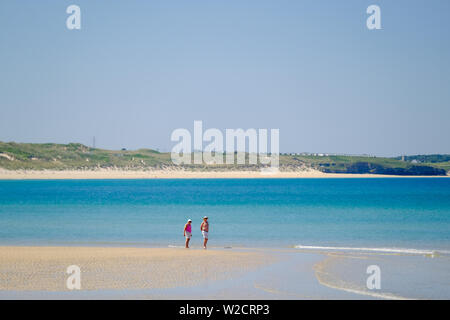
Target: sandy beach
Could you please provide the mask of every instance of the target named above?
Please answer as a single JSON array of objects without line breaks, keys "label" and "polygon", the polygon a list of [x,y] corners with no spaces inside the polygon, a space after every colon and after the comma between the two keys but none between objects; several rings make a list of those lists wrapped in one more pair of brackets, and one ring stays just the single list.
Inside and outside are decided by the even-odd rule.
[{"label": "sandy beach", "polygon": [[[372,253],[307,251],[285,248],[214,248],[205,251],[199,248],[140,248],[118,247],[36,247],[4,246],[0,249],[0,299],[409,299],[403,295],[393,294],[390,290],[398,291],[398,286],[404,286],[403,281],[407,280],[398,273],[387,274],[388,281],[383,290],[371,291],[365,287],[367,264],[379,263],[385,270],[391,270],[393,266],[402,269],[406,266],[427,266],[431,262],[445,268],[445,261],[433,260],[429,257],[421,255]],[[68,275],[65,270],[72,265],[79,266],[81,273],[81,290],[69,290],[66,285]],[[411,271],[416,277],[431,280],[430,275],[424,273],[415,269]],[[443,283],[443,291],[449,291]]]},{"label": "sandy beach", "polygon": [[[0,180],[22,180],[35,179],[39,180],[54,179],[199,179],[254,178],[381,178],[392,178],[401,177],[405,178],[412,177],[416,178],[421,176],[402,176],[369,174],[342,174],[324,173],[317,170],[289,171],[270,172],[250,171],[202,171],[172,170],[148,170],[144,171],[132,170],[118,170],[110,169],[88,170],[69,170],[65,171],[49,170],[10,170],[0,169]],[[443,176],[432,176],[441,178]]]},{"label": "sandy beach", "polygon": [[[214,249],[204,250],[197,248],[186,249],[182,248],[52,247],[28,247],[4,246],[0,249],[0,299],[42,299],[49,298],[75,299],[79,298],[132,299],[228,299],[232,298],[241,299],[274,299],[285,298],[289,299],[334,298],[357,298],[355,294],[342,292],[320,285],[314,274],[314,265],[325,258],[321,255],[295,252],[291,250],[257,249]],[[66,286],[68,275],[65,271],[69,265],[78,265],[81,271],[81,290],[69,290]]]},{"label": "sandy beach", "polygon": [[192,286],[207,281],[214,281],[231,277],[253,270],[258,266],[271,261],[270,257],[254,252],[247,252],[208,250],[176,248],[109,248],[87,247],[0,247],[0,290],[29,291],[67,291],[66,282],[67,277],[66,268],[72,265],[76,265],[80,268],[82,275],[82,290],[169,288],[179,286]]}]

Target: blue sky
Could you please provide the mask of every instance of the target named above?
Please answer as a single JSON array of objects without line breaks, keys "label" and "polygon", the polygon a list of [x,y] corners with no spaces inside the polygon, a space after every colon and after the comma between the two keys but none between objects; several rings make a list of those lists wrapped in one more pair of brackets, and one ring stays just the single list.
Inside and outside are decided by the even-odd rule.
[{"label": "blue sky", "polygon": [[[98,148],[157,148],[167,152],[175,144],[170,141],[170,133],[177,128],[193,129],[193,120],[202,120],[205,128],[280,128],[280,152],[320,152],[387,155],[435,153],[450,153],[450,18],[450,1],[366,1],[362,0],[330,1],[245,0],[133,1],[30,1],[1,0],[0,8],[0,141],[79,143],[91,144],[95,135]],[[382,30],[369,31],[366,27],[366,8],[372,4],[380,5]],[[81,30],[68,30],[66,9],[71,3],[81,7]]]}]

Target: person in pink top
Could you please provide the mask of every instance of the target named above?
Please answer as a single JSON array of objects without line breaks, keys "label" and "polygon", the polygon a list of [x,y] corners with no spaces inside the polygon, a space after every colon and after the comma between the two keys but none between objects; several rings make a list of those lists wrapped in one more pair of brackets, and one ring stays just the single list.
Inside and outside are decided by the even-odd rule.
[{"label": "person in pink top", "polygon": [[192,236],[192,224],[191,226],[192,220],[190,219],[188,219],[187,223],[185,225],[184,230],[184,234],[183,234],[186,239],[185,242],[185,247],[188,248],[189,248],[189,243]]}]

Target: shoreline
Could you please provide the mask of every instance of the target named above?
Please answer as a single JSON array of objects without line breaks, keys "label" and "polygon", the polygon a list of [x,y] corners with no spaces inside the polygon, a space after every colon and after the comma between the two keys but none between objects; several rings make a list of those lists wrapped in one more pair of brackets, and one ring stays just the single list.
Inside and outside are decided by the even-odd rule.
[{"label": "shoreline", "polygon": [[0,180],[63,180],[78,179],[82,180],[97,179],[244,179],[297,178],[445,178],[450,176],[413,176],[369,174],[354,174],[324,173],[317,170],[267,172],[253,171],[208,171],[202,172],[196,171],[174,170],[140,170],[110,170],[106,169],[92,170],[10,170],[0,169]]},{"label": "shoreline", "polygon": [[[187,299],[281,299],[427,299],[426,291],[418,294],[415,287],[404,288],[404,281],[415,274],[423,281],[429,281],[429,272],[437,268],[429,263],[441,263],[441,272],[433,281],[437,286],[448,271],[442,271],[447,263],[421,255],[396,255],[377,253],[321,252],[292,249],[248,248],[237,248],[229,249],[217,248],[205,250],[198,248],[185,249],[181,248],[90,247],[20,246],[0,246],[0,295],[1,299]],[[373,263],[380,264],[384,271],[395,267],[394,272],[385,271],[384,276],[388,281],[383,283],[383,289],[375,292],[366,288],[366,266]],[[67,268],[74,265],[79,267],[81,279],[81,290],[67,289]],[[448,288],[442,287],[443,292],[430,298],[448,298]],[[403,277],[401,270],[410,265],[417,267]],[[424,283],[417,283],[419,289]]]},{"label": "shoreline", "polygon": [[77,266],[80,270],[82,289],[87,291],[100,290],[159,289],[189,286],[196,286],[205,282],[212,282],[250,272],[261,266],[273,261],[271,256],[256,251],[187,249],[181,248],[146,248],[124,247],[103,247],[31,246],[0,246],[0,292],[20,291],[57,292],[69,291],[66,286],[69,275],[67,270],[71,266]]},{"label": "shoreline", "polygon": [[[215,249],[153,248],[96,247],[10,246],[0,246],[0,285],[0,299],[171,299],[247,299],[251,297],[255,299],[368,299],[375,298],[326,286],[318,280],[314,266],[323,263],[327,254],[299,252],[295,250],[254,248]],[[67,266],[80,266],[81,286],[80,290],[69,290],[66,286],[69,275],[66,271]]]}]

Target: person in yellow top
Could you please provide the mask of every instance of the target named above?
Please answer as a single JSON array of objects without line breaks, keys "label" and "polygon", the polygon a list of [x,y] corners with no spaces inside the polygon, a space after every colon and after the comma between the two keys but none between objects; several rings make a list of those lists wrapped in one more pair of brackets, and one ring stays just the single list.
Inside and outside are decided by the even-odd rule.
[{"label": "person in yellow top", "polygon": [[200,227],[204,239],[203,246],[205,250],[208,241],[208,237],[209,227],[208,218],[206,215],[204,218],[203,216],[203,221]]}]

